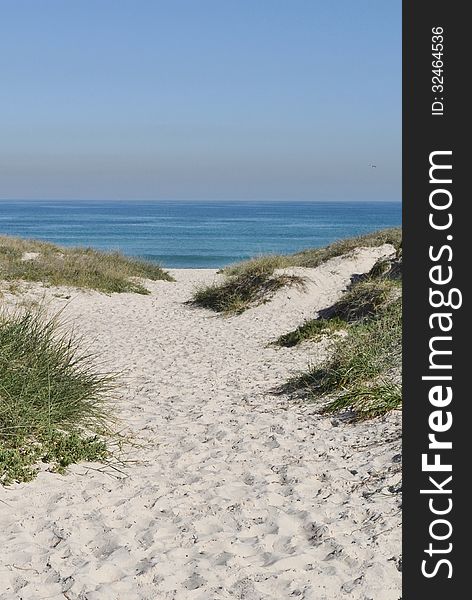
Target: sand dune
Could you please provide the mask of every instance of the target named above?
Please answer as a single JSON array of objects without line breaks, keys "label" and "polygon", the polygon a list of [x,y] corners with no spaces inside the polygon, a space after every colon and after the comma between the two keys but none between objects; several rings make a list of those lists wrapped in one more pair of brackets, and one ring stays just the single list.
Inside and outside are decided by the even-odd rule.
[{"label": "sand dune", "polygon": [[214,270],[173,270],[176,282],[146,282],[150,296],[69,291],[70,300],[55,296],[57,290],[31,286],[30,297],[44,293],[52,311],[66,304],[65,313],[112,369],[124,371],[117,413],[141,445],[128,451],[132,461],[121,476],[94,469],[100,465],[76,465],[65,477],[44,471],[33,482],[0,489],[0,599],[161,600],[279,599],[332,600],[348,598],[363,600],[398,600],[401,595],[401,520],[399,498],[400,415],[396,412],[383,419],[352,425],[317,415],[314,406],[295,403],[272,391],[291,374],[322,358],[327,350],[325,342],[292,348],[276,348],[267,344],[340,297],[352,274],[366,272],[390,247],[359,249],[349,257],[336,258],[315,269],[296,269],[308,278],[307,290],[281,290],[271,302],[229,319],[185,304],[196,285],[219,278]]}]

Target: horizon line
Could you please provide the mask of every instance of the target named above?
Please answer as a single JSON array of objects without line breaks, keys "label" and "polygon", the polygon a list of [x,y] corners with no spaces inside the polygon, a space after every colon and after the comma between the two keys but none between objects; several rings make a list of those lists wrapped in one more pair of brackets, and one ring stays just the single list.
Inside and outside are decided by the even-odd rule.
[{"label": "horizon line", "polygon": [[288,202],[325,203],[402,203],[402,199],[392,200],[373,200],[345,199],[333,200],[297,199],[278,198],[272,199],[240,199],[236,198],[232,199],[204,199],[200,198],[194,199],[190,198],[186,199],[177,199],[173,198],[167,199],[162,199],[136,198],[132,199],[126,198],[0,198],[0,202],[251,202],[255,203],[272,202]]}]

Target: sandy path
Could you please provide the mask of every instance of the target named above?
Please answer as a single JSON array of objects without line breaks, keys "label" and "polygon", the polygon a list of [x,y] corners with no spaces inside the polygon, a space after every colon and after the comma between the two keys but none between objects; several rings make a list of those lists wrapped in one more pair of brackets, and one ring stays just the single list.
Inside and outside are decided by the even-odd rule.
[{"label": "sandy path", "polygon": [[[222,599],[399,600],[400,511],[397,493],[400,415],[392,414],[387,419],[354,426],[316,415],[312,406],[297,406],[270,390],[292,373],[324,355],[323,343],[291,349],[268,348],[266,344],[337,299],[353,274],[367,271],[387,247],[359,251],[349,258],[335,259],[316,269],[303,271],[310,279],[308,291],[282,290],[272,302],[227,319],[184,304],[198,283],[212,281],[216,276],[213,270],[175,270],[176,283],[158,282],[150,284],[151,296],[125,294],[109,296],[75,291],[66,312],[111,367],[125,371],[126,379],[119,402],[119,415],[138,438],[148,442],[131,455],[137,461],[121,479],[78,465],[66,477],[43,471],[34,482],[0,490],[0,534],[0,599],[34,600]],[[46,291],[54,309],[66,302]]]}]

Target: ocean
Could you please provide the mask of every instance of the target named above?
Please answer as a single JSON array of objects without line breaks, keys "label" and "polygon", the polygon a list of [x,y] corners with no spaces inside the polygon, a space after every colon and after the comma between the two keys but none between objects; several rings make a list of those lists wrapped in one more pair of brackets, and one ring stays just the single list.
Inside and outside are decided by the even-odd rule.
[{"label": "ocean", "polygon": [[339,239],[401,224],[401,202],[257,202],[209,201],[205,202],[157,201],[0,201],[0,234],[45,240],[64,246],[87,246],[107,250],[119,250],[126,254],[158,262],[168,268],[217,268],[258,255],[272,253],[291,253],[308,248],[324,246]]}]

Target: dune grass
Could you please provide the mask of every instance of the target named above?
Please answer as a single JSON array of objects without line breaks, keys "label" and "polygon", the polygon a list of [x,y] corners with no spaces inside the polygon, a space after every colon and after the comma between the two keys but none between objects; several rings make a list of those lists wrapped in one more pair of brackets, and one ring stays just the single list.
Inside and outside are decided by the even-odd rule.
[{"label": "dune grass", "polygon": [[379,416],[393,409],[401,407],[402,399],[401,384],[402,342],[401,249],[394,258],[378,260],[368,274],[353,281],[348,290],[332,307],[320,312],[320,318],[308,321],[295,330],[280,337],[275,343],[284,346],[292,346],[306,339],[318,340],[321,335],[329,335],[343,328],[347,334],[341,339],[333,340],[333,347],[329,358],[321,364],[290,380],[283,389],[290,391],[301,392],[305,397],[323,402],[322,412],[331,413],[351,411],[353,421]]},{"label": "dune grass", "polygon": [[355,420],[364,420],[381,416],[392,410],[401,408],[402,396],[401,386],[399,383],[385,382],[380,382],[369,385],[361,385],[359,388],[348,391],[342,394],[337,398],[329,403],[322,411],[326,413],[336,413],[345,410],[353,410],[355,414]]},{"label": "dune grass", "polygon": [[394,261],[380,259],[374,266],[370,272],[365,278],[361,278],[351,284],[347,291],[337,302],[328,308],[320,311],[318,317],[307,321],[292,331],[282,335],[273,343],[276,345],[290,347],[307,340],[317,341],[322,337],[347,328],[351,324],[361,320],[373,317],[401,295],[401,280],[396,276],[390,280],[385,274],[390,272],[389,263]]},{"label": "dune grass", "polygon": [[392,245],[396,251],[401,247],[402,239],[402,232],[401,228],[390,228],[359,236],[345,239],[337,241],[323,248],[317,248],[304,251],[291,255],[290,260],[293,266],[297,266],[313,268],[335,257],[341,256],[361,247],[377,247],[386,244]]},{"label": "dune grass", "polygon": [[402,318],[401,297],[382,307],[373,317],[358,321],[348,326],[346,336],[341,340],[336,341],[330,358],[320,365],[309,369],[306,373],[292,379],[287,383],[286,389],[292,391],[300,391],[312,400],[331,398],[322,412],[336,412],[342,409],[351,408],[354,412],[356,420],[382,414],[401,405],[401,388],[400,384],[401,368]]},{"label": "dune grass", "polygon": [[401,246],[402,238],[402,232],[401,228],[389,228],[364,235],[340,240],[333,243],[325,247],[310,249],[290,255],[273,255],[263,256],[239,263],[225,268],[221,271],[227,275],[237,275],[242,274],[257,267],[261,267],[272,272],[276,269],[292,267],[301,267],[314,268],[333,258],[346,254],[360,247],[376,247],[385,244],[391,244],[397,252]]},{"label": "dune grass", "polygon": [[308,383],[312,391],[317,394],[329,394],[338,389],[347,390],[354,385],[368,381],[398,367],[401,354],[401,301],[397,300],[380,313],[374,318],[351,325],[345,338],[339,341],[336,350],[326,364],[309,370],[302,378],[303,383]]},{"label": "dune grass", "polygon": [[[192,303],[202,307],[229,314],[238,314],[250,307],[255,306],[269,299],[280,288],[292,285],[302,285],[301,277],[275,272],[292,267],[316,267],[332,258],[343,255],[359,247],[372,247],[389,243],[397,249],[401,246],[401,228],[392,228],[356,237],[338,241],[324,248],[317,248],[290,255],[271,255],[258,257],[238,264],[227,267],[221,270],[226,279],[221,283],[202,287],[195,292]],[[312,324],[299,333],[301,337],[309,331],[319,334],[318,325]]]},{"label": "dune grass", "polygon": [[291,347],[295,346],[303,341],[308,340],[318,341],[325,336],[329,336],[336,332],[348,328],[348,323],[344,320],[336,317],[329,319],[310,319],[296,329],[281,336],[274,342],[276,346]]},{"label": "dune grass", "polygon": [[390,302],[401,294],[401,288],[397,282],[382,278],[370,278],[365,280],[361,280],[351,285],[347,292],[333,305],[327,309],[320,311],[320,316],[325,320],[337,319],[349,323],[353,323],[359,320],[375,316],[378,312]]},{"label": "dune grass", "polygon": [[50,243],[4,236],[0,236],[0,280],[13,282],[22,281],[32,281],[57,286],[61,285],[101,291],[107,293],[119,292],[150,293],[138,279],[143,279],[173,281],[172,277],[158,265],[125,256],[118,252],[103,252],[89,248],[62,248]]},{"label": "dune grass", "polygon": [[37,310],[27,310],[13,314],[0,313],[0,482],[6,484],[16,481],[28,481],[36,475],[35,464],[41,461],[51,463],[56,470],[62,470],[72,463],[82,460],[104,460],[109,454],[104,440],[113,420],[110,414],[109,398],[115,384],[115,377],[96,368],[95,357],[80,350],[81,340],[73,337],[66,333],[57,318],[47,319]]},{"label": "dune grass", "polygon": [[297,286],[301,288],[304,284],[303,278],[295,275],[285,274],[274,274],[273,269],[265,264],[255,263],[249,266],[242,272],[236,275],[228,276],[223,283],[206,286],[196,290],[191,303],[198,306],[211,309],[217,312],[229,314],[239,314],[251,306],[255,306],[268,300],[278,290],[284,287]]},{"label": "dune grass", "polygon": [[363,319],[375,316],[378,312],[401,294],[401,288],[396,282],[384,279],[370,279],[354,283],[340,300],[330,307],[319,312],[319,317],[308,320],[294,330],[280,336],[273,344],[285,347],[291,347],[307,340],[317,341],[324,336],[328,336],[338,331],[347,329],[350,324]]},{"label": "dune grass", "polygon": [[230,277],[235,276],[240,276],[259,271],[265,272],[271,274],[277,269],[281,269],[289,267],[289,256],[281,255],[263,255],[223,268],[220,272],[225,275]]}]

